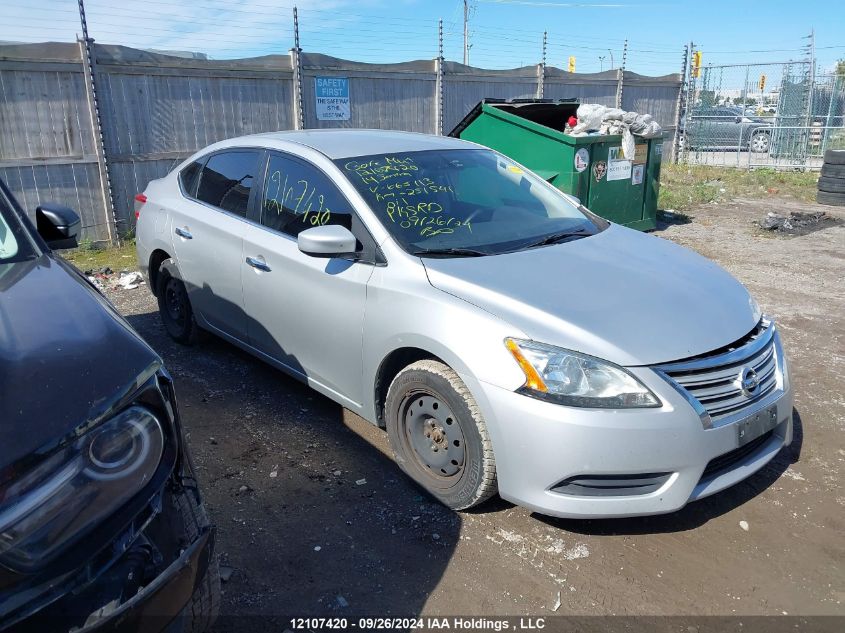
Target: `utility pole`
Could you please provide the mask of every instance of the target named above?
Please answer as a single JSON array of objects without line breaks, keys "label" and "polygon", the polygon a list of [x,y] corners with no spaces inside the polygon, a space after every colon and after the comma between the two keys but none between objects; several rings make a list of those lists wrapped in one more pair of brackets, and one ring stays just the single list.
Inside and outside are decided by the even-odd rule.
[{"label": "utility pole", "polygon": [[469,65],[469,37],[468,28],[469,6],[469,0],[463,0],[463,65]]}]

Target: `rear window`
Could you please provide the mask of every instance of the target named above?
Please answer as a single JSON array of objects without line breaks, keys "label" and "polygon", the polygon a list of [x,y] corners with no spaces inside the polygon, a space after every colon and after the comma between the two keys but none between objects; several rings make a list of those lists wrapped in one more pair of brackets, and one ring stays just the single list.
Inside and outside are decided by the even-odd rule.
[{"label": "rear window", "polygon": [[209,157],[202,171],[196,197],[199,200],[234,214],[245,217],[247,213],[249,198],[257,167],[260,152],[241,150],[216,153]]}]

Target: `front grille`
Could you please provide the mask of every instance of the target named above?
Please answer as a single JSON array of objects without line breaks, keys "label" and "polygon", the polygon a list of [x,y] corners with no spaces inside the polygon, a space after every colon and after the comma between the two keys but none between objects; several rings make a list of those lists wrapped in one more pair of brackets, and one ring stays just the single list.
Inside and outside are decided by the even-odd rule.
[{"label": "front grille", "polygon": [[[778,379],[778,364],[773,325],[762,321],[752,332],[736,343],[715,353],[661,366],[657,369],[672,380],[703,406],[713,423],[741,412],[753,404],[763,399],[777,389]],[[757,388],[750,393],[744,392],[741,386],[741,374],[746,367],[754,370],[759,381]]]},{"label": "front grille", "polygon": [[769,431],[740,447],[713,459],[708,463],[700,480],[706,480],[711,478],[724,471],[728,470],[741,461],[761,448],[772,437],[774,430]]}]

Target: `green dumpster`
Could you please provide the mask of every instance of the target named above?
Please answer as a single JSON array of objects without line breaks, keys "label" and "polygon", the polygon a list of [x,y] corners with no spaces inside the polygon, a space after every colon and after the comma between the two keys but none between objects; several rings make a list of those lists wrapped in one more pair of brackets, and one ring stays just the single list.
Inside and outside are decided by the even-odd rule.
[{"label": "green dumpster", "polygon": [[635,155],[631,157],[622,156],[622,135],[571,136],[563,132],[567,119],[575,113],[579,104],[576,100],[504,100],[484,99],[450,132],[450,136],[479,143],[496,150],[527,167],[564,192],[578,197],[587,208],[608,220],[640,230],[655,229],[662,146],[662,133],[650,138],[635,136]]}]

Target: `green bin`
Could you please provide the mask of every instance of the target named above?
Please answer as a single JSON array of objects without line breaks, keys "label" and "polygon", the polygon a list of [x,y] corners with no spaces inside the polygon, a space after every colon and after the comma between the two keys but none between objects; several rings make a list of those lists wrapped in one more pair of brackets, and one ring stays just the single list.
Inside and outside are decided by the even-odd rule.
[{"label": "green bin", "polygon": [[579,103],[575,100],[503,100],[485,99],[478,104],[448,135],[481,144],[496,150],[527,167],[564,192],[578,197],[587,208],[608,220],[640,230],[655,229],[662,148],[662,133],[650,138],[635,136],[636,148],[634,157],[622,156],[622,135],[571,136],[563,132],[567,119],[576,113]]}]

